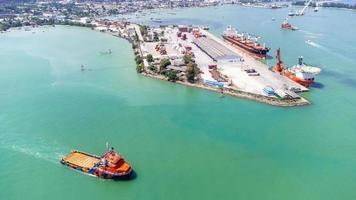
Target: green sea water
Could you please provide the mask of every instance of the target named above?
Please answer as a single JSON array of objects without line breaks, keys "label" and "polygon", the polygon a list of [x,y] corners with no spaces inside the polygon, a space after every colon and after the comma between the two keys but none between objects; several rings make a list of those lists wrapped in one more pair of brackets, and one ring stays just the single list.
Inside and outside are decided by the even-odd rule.
[{"label": "green sea water", "polygon": [[[289,9],[274,10],[225,6],[217,8],[197,8],[162,11],[137,19],[151,25],[150,17],[161,17],[164,23],[192,23],[210,26],[212,32],[218,36],[230,23],[242,31],[258,34],[271,50],[272,57],[277,46],[282,48],[282,57],[286,65],[295,64],[298,56],[303,55],[306,62],[322,67],[323,72],[317,77],[318,84],[308,93],[303,94],[314,104],[310,106],[295,108],[281,108],[232,97],[220,98],[217,93],[183,86],[144,77],[136,74],[131,46],[127,41],[88,29],[72,27],[39,28],[28,31],[15,30],[0,35],[0,199],[8,200],[23,199],[241,199],[300,200],[313,199],[332,200],[336,199],[349,200],[356,199],[356,38],[356,12],[335,9],[321,9],[319,13],[309,13],[305,16],[290,21],[301,29],[296,32],[281,31],[279,26]],[[58,160],[71,150],[76,149],[100,155],[104,151],[107,140],[135,167],[136,175],[133,180],[114,182],[84,175],[61,165]],[[113,54],[106,55],[99,53],[111,49]],[[86,67],[84,73],[79,69],[82,64]],[[308,39],[312,41],[312,46],[305,43]],[[276,61],[268,60],[271,66]]]}]

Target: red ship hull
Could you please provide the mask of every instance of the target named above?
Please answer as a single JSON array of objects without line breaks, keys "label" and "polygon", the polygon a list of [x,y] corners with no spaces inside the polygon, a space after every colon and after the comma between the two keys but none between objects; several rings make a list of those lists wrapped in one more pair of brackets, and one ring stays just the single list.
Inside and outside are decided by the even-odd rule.
[{"label": "red ship hull", "polygon": [[305,87],[310,88],[314,81],[315,80],[304,80],[297,77],[292,73],[288,72],[282,72],[281,74],[294,81],[295,82],[296,82]]},{"label": "red ship hull", "polygon": [[241,49],[242,49],[256,56],[261,57],[266,57],[267,54],[270,49],[262,46],[261,45],[255,46],[254,45],[254,44],[247,42],[249,41],[239,39],[239,38],[228,36],[223,35],[223,38],[227,41],[235,45]]},{"label": "red ship hull", "polygon": [[277,52],[277,63],[273,68],[272,70],[277,73],[284,76],[305,87],[310,88],[314,81],[314,76],[313,78],[305,79],[300,78],[296,76],[295,72],[292,72],[287,68],[282,65],[280,50],[278,47]]},{"label": "red ship hull", "polygon": [[282,29],[290,30],[294,30],[292,31],[297,30],[297,28],[288,23],[283,23],[281,26]]}]

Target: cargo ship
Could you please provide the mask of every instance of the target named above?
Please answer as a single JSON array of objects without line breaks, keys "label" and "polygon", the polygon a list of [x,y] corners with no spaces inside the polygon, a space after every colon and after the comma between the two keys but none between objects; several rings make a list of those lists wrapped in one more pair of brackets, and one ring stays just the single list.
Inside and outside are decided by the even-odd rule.
[{"label": "cargo ship", "polygon": [[296,27],[292,25],[286,20],[281,24],[281,28],[284,29],[291,30],[295,31],[293,30],[298,30],[298,27]]},{"label": "cargo ship", "polygon": [[128,179],[132,176],[133,171],[132,167],[127,163],[121,155],[120,155],[111,147],[104,155],[100,157],[98,156],[75,150],[69,153],[66,157],[62,158],[60,162],[64,165],[68,166],[74,169],[82,172],[86,174],[106,179]]},{"label": "cargo ship", "polygon": [[251,54],[260,58],[265,58],[270,48],[266,47],[265,44],[261,45],[258,41],[258,37],[254,37],[249,35],[249,34],[240,33],[230,26],[223,32],[225,33],[221,36],[225,39],[224,40],[229,42],[240,49],[241,49]]},{"label": "cargo ship", "polygon": [[298,60],[298,64],[290,68],[285,67],[282,63],[283,63],[281,59],[280,48],[278,48],[277,51],[277,62],[276,66],[273,67],[273,71],[277,72],[286,77],[308,88],[312,85],[315,79],[315,75],[319,74],[321,71],[321,69],[316,67],[307,66],[303,61],[303,57],[299,57]]}]

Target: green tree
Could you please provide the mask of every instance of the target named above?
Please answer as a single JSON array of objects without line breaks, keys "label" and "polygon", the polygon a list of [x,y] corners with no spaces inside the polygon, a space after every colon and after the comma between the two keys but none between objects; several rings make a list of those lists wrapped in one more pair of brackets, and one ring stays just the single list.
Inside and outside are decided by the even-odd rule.
[{"label": "green tree", "polygon": [[189,55],[185,54],[183,57],[183,60],[185,64],[187,64],[191,62],[192,62],[192,57]]},{"label": "green tree", "polygon": [[195,63],[191,62],[187,64],[186,72],[186,76],[188,81],[193,83],[195,78],[199,73],[199,69]]},{"label": "green tree", "polygon": [[151,63],[152,61],[153,63],[153,56],[150,54],[149,53],[146,57],[147,61]]},{"label": "green tree", "polygon": [[148,69],[154,72],[158,71],[157,70],[157,67],[154,65],[152,64],[148,66]]},{"label": "green tree", "polygon": [[153,40],[156,42],[160,41],[159,40],[158,33],[154,32],[154,35]]},{"label": "green tree", "polygon": [[138,54],[135,58],[136,64],[140,64],[143,63],[143,60]]},{"label": "green tree", "polygon": [[7,23],[0,23],[0,31],[4,31],[8,30],[11,26]]},{"label": "green tree", "polygon": [[142,36],[146,36],[148,32],[147,27],[148,26],[142,25],[140,27],[140,31],[142,35]]},{"label": "green tree", "polygon": [[168,71],[165,75],[167,78],[168,76],[168,81],[170,81],[174,82],[178,80],[177,73],[176,71]]},{"label": "green tree", "polygon": [[161,60],[160,63],[160,71],[164,71],[165,70],[167,66],[171,64],[170,60],[166,58],[165,58]]},{"label": "green tree", "polygon": [[141,73],[145,70],[144,69],[143,63],[138,64],[136,65],[136,69],[137,73]]}]

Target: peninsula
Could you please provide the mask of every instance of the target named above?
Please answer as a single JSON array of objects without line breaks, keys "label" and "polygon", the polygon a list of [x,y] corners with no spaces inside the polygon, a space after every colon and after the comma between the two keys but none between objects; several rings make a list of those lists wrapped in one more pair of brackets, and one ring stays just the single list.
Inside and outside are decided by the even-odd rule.
[{"label": "peninsula", "polygon": [[181,84],[210,90],[230,95],[249,99],[277,106],[298,106],[311,104],[306,100],[295,92],[302,92],[310,90],[309,89],[281,75],[270,70],[268,66],[259,60],[247,53],[236,48],[231,44],[224,41],[208,32],[204,27],[199,27],[179,25],[163,26],[154,28],[150,27],[131,24],[135,31],[133,46],[136,56],[137,72],[146,76],[174,82]]}]

